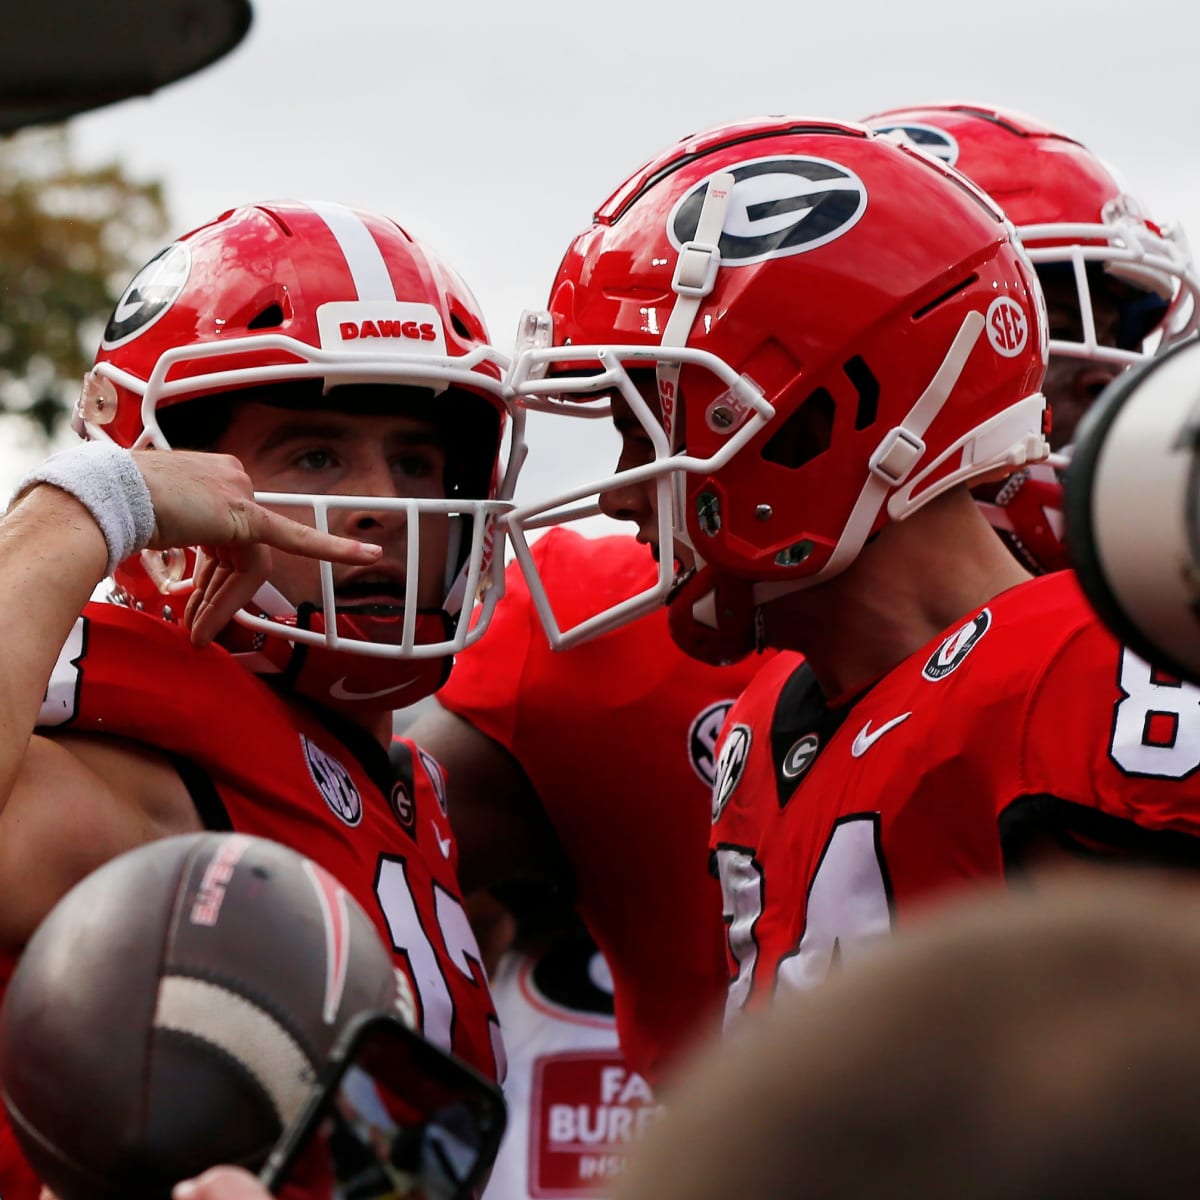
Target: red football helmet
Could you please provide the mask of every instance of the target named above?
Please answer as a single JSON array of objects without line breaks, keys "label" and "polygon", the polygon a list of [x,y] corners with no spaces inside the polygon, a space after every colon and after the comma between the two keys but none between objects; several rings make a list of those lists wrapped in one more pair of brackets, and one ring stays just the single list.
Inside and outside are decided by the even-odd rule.
[{"label": "red football helmet", "polygon": [[[1012,221],[1050,297],[1063,296],[1063,312],[1051,298],[1049,347],[1051,366],[1044,388],[1053,414],[1055,445],[1073,438],[1075,423],[1115,372],[1193,334],[1200,319],[1200,287],[1182,230],[1150,221],[1114,171],[1078,142],[1026,115],[982,105],[944,104],[893,109],[865,118],[871,128],[897,136],[956,167],[989,193]],[[1063,530],[1061,485],[1049,468],[1017,475],[982,505],[991,522],[1020,560],[1036,572],[1068,566]],[[1085,371],[1085,363],[1095,363],[1102,369]]]},{"label": "red football helmet", "polygon": [[[676,639],[697,657],[728,661],[753,647],[753,611],[768,599],[828,579],[850,565],[871,535],[954,485],[1044,458],[1042,376],[1045,366],[1045,316],[1032,269],[997,206],[959,174],[908,146],[858,126],[790,118],[773,118],[715,129],[684,140],[639,170],[615,192],[568,250],[552,288],[548,313],[531,316],[513,374],[513,388],[530,406],[566,409],[555,398],[618,390],[656,448],[653,462],[513,514],[512,535],[519,560],[533,570],[523,532],[575,502],[624,482],[656,480],[661,568],[658,586],[566,633],[559,629],[537,578],[530,581],[552,641],[565,645],[644,612],[669,592]],[[641,396],[630,369],[655,367],[662,421]],[[692,550],[698,569],[676,582],[671,565],[676,538]]]},{"label": "red football helmet", "polygon": [[[417,602],[405,603],[387,644],[373,639],[335,605],[331,563],[321,563],[323,605],[297,609],[268,584],[231,627],[225,642],[257,670],[284,673],[298,689],[318,699],[387,709],[427,694],[443,682],[452,655],[481,634],[502,587],[503,555],[495,552],[496,516],[507,511],[523,449],[522,416],[513,421],[503,450],[509,408],[502,383],[508,360],[492,348],[476,301],[456,273],[390,219],[336,205],[284,202],[234,209],[169,245],[139,272],[116,305],[75,411],[74,426],[86,438],[108,438],[130,448],[169,447],[177,429],[202,429],[227,409],[230,392],[266,396],[283,407],[341,408],[363,403],[364,392],[391,402],[378,385],[404,386],[407,397],[422,396],[460,466],[445,499],[370,498],[371,509],[404,512],[407,525],[407,598],[417,596],[421,516],[451,515],[452,532],[440,609],[418,611]],[[116,598],[171,621],[182,613],[194,564],[194,552],[146,552],[116,568]],[[325,529],[329,510],[363,506],[363,497],[259,494],[259,502],[302,510]],[[482,595],[480,620],[468,628],[475,595]]]},{"label": "red football helmet", "polygon": [[[1070,272],[1076,284],[1082,329],[1074,336],[1050,337],[1049,352],[1128,366],[1164,343],[1181,340],[1196,330],[1200,315],[1196,302],[1200,288],[1182,229],[1153,222],[1114,171],[1077,141],[1025,115],[985,105],[945,104],[890,110],[870,116],[864,122],[876,131],[892,133],[957,168],[985,190],[1006,212],[1043,279],[1056,267]],[[1086,266],[1098,263],[1104,277],[1129,286],[1112,345],[1099,340]]]}]

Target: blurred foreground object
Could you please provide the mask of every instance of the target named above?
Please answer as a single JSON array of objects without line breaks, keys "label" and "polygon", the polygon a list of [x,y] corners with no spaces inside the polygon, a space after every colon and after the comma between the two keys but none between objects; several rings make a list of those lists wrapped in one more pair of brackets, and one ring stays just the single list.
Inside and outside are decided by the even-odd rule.
[{"label": "blurred foreground object", "polygon": [[1158,1200],[1195,1192],[1195,1100],[1200,1091],[1200,895],[1194,886],[1145,877],[1089,874],[1032,891],[992,895],[959,907],[879,947],[876,954],[806,995],[787,998],[768,1018],[694,1062],[665,1097],[666,1114],[634,1152],[618,1196],[623,1200],[726,1200],[730,1197],[856,1199],[882,1196],[985,1200]]},{"label": "blurred foreground object", "polygon": [[1066,488],[1067,535],[1075,568],[1086,596],[1115,635],[1153,665],[1189,681],[1200,681],[1200,343],[1193,340],[1118,378],[1108,387],[1082,424]]},{"label": "blurred foreground object", "polygon": [[60,1200],[130,1200],[167,1195],[173,1183],[221,1161],[257,1168],[310,1099],[320,1071],[348,1023],[363,1013],[394,1012],[398,995],[391,959],[371,921],[335,879],[300,854],[265,839],[210,833],[169,838],[121,855],[87,877],[62,899],[32,937],[10,983],[0,1021],[0,1081],[12,1125],[34,1169]]},{"label": "blurred foreground object", "polygon": [[147,94],[203,68],[233,49],[244,37],[251,23],[250,0],[127,0],[119,6],[88,3],[83,0],[42,0],[38,3],[8,6],[0,46],[0,135],[33,124],[60,121],[68,116],[131,97]]}]

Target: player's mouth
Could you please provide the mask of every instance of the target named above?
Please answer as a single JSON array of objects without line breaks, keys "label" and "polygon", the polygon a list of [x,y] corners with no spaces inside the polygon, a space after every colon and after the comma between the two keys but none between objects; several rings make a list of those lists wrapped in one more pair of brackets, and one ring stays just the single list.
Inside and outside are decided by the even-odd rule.
[{"label": "player's mouth", "polygon": [[358,616],[387,618],[402,616],[405,603],[406,591],[403,581],[392,578],[378,578],[360,577],[343,583],[335,589],[335,606],[337,611]]}]

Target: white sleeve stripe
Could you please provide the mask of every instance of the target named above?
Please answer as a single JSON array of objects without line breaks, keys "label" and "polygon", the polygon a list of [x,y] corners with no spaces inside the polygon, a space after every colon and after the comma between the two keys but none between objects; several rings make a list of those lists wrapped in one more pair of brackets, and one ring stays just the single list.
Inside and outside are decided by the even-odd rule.
[{"label": "white sleeve stripe", "polygon": [[358,300],[397,300],[396,294],[383,255],[368,228],[352,210],[332,203],[309,202],[308,206],[325,222],[341,249],[353,278]]},{"label": "white sleeve stripe", "polygon": [[281,1125],[285,1126],[296,1116],[309,1096],[315,1077],[314,1069],[303,1049],[279,1022],[245,998],[217,984],[190,977],[168,976],[160,981],[153,1027],[178,1032],[207,1041],[242,1064],[269,1095]]}]

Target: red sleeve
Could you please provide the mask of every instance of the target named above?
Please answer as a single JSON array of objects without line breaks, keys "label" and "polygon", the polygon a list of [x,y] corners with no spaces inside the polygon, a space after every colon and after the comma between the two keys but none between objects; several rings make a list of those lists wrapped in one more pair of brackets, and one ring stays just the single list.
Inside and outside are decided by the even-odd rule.
[{"label": "red sleeve", "polygon": [[1072,830],[1085,845],[1094,844],[1157,857],[1200,857],[1200,816],[1200,689],[1155,669],[1117,641],[1094,619],[1076,631],[1065,643],[1030,695],[1022,744],[1021,776],[1025,797],[1002,817],[1002,829],[1020,819],[1050,828]]}]

